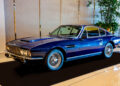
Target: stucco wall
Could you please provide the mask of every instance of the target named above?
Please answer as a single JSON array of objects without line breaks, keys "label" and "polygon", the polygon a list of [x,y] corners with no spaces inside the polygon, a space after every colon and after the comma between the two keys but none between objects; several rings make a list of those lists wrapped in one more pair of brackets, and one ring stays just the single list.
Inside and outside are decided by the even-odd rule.
[{"label": "stucco wall", "polygon": [[0,52],[4,50],[5,50],[5,22],[4,9],[4,0],[0,0]]}]

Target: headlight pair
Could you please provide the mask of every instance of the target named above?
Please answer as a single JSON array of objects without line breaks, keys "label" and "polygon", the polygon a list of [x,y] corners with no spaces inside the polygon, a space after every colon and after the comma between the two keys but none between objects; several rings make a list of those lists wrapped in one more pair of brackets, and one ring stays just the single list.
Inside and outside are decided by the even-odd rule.
[{"label": "headlight pair", "polygon": [[31,52],[28,50],[21,49],[20,52],[21,55],[26,56],[31,56]]}]

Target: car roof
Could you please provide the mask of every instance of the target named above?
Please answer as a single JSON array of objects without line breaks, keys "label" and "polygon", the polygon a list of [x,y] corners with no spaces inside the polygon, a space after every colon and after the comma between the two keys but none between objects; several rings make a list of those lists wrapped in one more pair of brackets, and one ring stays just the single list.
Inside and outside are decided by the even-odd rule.
[{"label": "car roof", "polygon": [[76,27],[83,26],[96,26],[94,25],[79,25],[75,24],[77,25],[60,25],[63,26],[78,26]]},{"label": "car roof", "polygon": [[105,29],[98,26],[92,25],[93,24],[89,25],[79,25],[75,24],[77,25],[60,25],[63,26],[71,26],[76,27],[85,26],[83,27],[90,26],[94,26],[104,30],[105,31],[109,33],[111,32],[109,32]]}]

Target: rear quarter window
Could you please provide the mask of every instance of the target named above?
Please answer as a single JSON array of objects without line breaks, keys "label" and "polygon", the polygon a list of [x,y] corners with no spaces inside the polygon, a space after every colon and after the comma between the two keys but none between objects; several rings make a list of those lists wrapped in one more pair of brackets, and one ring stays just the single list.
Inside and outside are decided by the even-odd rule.
[{"label": "rear quarter window", "polygon": [[101,37],[102,36],[106,36],[106,31],[105,31],[101,29],[99,29]]},{"label": "rear quarter window", "polygon": [[108,36],[113,35],[109,32],[106,32],[106,35],[110,35]]},{"label": "rear quarter window", "polygon": [[89,37],[92,38],[90,37],[95,37],[99,36],[99,28],[91,26],[87,26],[89,27],[86,27],[85,31],[86,29],[88,36]]}]

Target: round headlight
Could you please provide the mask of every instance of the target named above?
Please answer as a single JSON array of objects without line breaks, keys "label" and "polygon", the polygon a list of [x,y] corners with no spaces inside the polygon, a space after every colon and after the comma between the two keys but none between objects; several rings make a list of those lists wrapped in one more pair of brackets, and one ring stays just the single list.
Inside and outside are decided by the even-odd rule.
[{"label": "round headlight", "polygon": [[31,52],[29,50],[27,53],[28,56],[31,56]]},{"label": "round headlight", "polygon": [[27,50],[24,50],[24,55],[27,56]]},{"label": "round headlight", "polygon": [[20,50],[20,54],[23,55],[24,55],[24,51],[22,50]]}]

